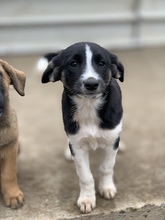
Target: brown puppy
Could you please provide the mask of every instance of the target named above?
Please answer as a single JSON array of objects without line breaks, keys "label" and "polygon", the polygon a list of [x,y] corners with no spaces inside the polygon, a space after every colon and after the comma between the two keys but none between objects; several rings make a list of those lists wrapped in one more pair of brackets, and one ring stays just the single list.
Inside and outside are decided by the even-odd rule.
[{"label": "brown puppy", "polygon": [[1,187],[6,207],[7,206],[13,208],[18,208],[22,206],[24,202],[24,195],[20,190],[17,183],[17,170],[16,163],[18,151],[18,132],[17,117],[15,111],[10,107],[9,100],[9,85],[12,84],[16,91],[22,96],[24,96],[24,92],[25,82],[26,78],[24,73],[14,68],[6,62],[0,59],[0,167]]}]

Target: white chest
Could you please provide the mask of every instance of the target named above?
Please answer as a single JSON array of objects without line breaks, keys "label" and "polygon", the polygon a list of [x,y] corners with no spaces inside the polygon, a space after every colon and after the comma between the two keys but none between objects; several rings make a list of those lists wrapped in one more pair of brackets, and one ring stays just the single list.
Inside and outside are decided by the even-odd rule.
[{"label": "white chest", "polygon": [[103,148],[104,148],[113,144],[116,139],[121,131],[122,127],[122,123],[120,121],[120,124],[113,129],[111,130],[105,129],[101,129],[99,125],[100,121],[100,119],[97,114],[98,109],[99,109],[103,102],[103,100],[99,99],[87,99],[83,97],[84,98],[75,98],[74,101],[75,101],[77,106],[77,110],[74,116],[74,120],[78,122],[80,127],[80,128],[77,134],[73,135],[69,135],[69,140],[71,144],[75,147],[79,148],[92,149],[94,150],[98,148],[98,147]]}]

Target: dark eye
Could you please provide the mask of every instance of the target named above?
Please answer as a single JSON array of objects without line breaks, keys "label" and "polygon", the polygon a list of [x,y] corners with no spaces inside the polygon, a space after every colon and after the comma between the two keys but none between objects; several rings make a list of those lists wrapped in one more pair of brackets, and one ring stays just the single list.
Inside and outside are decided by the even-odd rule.
[{"label": "dark eye", "polygon": [[77,61],[76,60],[72,60],[74,61],[71,61],[69,65],[73,68],[77,68],[79,65]]},{"label": "dark eye", "polygon": [[98,66],[103,67],[104,67],[106,63],[104,62],[106,61],[101,60],[100,62],[99,60]]}]

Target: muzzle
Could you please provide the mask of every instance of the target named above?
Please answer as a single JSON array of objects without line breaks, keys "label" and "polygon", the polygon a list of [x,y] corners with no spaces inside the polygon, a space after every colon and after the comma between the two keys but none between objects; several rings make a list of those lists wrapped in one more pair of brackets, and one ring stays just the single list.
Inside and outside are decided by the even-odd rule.
[{"label": "muzzle", "polygon": [[0,118],[2,116],[5,110],[5,92],[3,87],[1,88],[0,89]]}]

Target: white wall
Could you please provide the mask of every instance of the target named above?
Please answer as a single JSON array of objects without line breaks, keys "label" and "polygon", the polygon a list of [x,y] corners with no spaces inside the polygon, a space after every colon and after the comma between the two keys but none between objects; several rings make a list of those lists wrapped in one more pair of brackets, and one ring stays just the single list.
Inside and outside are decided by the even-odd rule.
[{"label": "white wall", "polygon": [[165,0],[82,0],[0,0],[0,55],[27,53],[43,53],[61,49],[73,43],[80,41],[94,41],[110,49],[136,47],[158,45],[165,45]]}]

